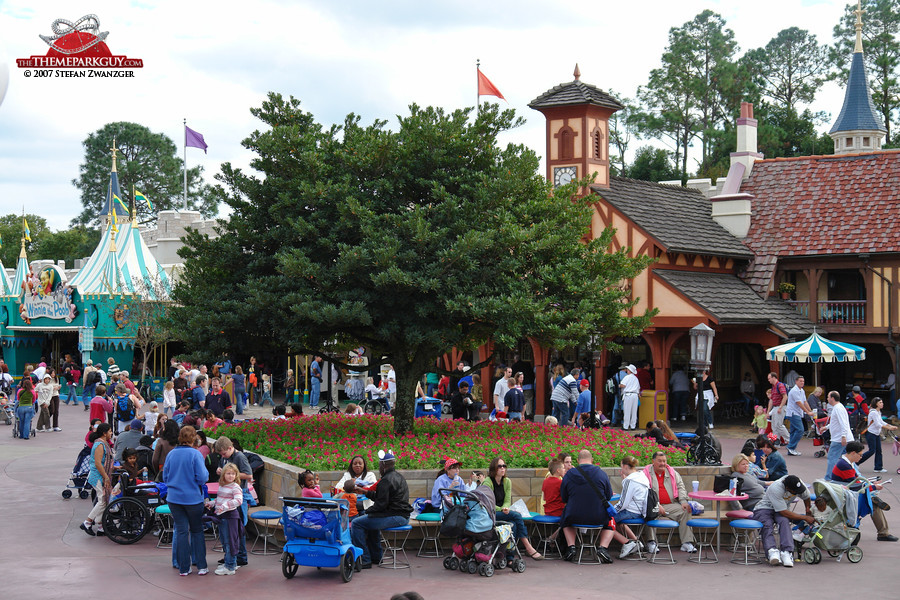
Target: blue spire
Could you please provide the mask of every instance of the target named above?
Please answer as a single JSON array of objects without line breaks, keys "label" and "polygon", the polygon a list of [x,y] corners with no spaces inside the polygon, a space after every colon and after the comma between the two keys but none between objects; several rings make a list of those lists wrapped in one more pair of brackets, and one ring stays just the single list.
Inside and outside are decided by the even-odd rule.
[{"label": "blue spire", "polygon": [[119,186],[117,172],[116,153],[118,150],[115,146],[115,138],[112,147],[112,169],[110,175],[110,180],[104,204],[98,216],[104,217],[110,214],[114,200],[114,196],[119,198],[122,202],[116,204],[116,211],[117,219],[128,216],[127,206],[122,198],[121,192]]},{"label": "blue spire", "polygon": [[854,52],[851,66],[843,106],[835,123],[829,133],[833,134],[839,132],[861,130],[878,131],[886,133],[886,129],[879,114],[876,110],[869,89],[862,51]]}]

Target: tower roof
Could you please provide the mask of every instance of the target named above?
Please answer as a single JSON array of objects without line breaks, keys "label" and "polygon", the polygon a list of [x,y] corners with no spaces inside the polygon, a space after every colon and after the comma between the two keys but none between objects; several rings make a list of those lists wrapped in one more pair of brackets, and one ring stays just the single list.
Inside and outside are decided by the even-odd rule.
[{"label": "tower roof", "polygon": [[624,109],[624,106],[613,97],[607,93],[592,85],[580,81],[580,71],[576,64],[574,81],[561,84],[556,86],[534,99],[528,106],[537,110],[550,107],[579,105],[588,104],[616,110]]},{"label": "tower roof", "polygon": [[1,259],[0,262],[0,296],[10,295],[14,294],[13,290],[13,286],[8,277],[4,266]]},{"label": "tower roof", "polygon": [[843,105],[838,117],[829,133],[833,134],[848,131],[864,130],[886,132],[886,129],[878,112],[873,102],[868,84],[862,50],[853,54]]},{"label": "tower roof", "polygon": [[[122,222],[128,219],[129,212],[124,203],[119,185],[117,171],[117,160],[116,153],[118,150],[115,146],[115,139],[112,148],[112,168],[110,174],[110,179],[105,200],[98,216],[103,217],[111,215],[112,207],[115,202],[115,210],[117,218],[117,222]],[[113,198],[119,198],[120,202],[116,202]]]}]

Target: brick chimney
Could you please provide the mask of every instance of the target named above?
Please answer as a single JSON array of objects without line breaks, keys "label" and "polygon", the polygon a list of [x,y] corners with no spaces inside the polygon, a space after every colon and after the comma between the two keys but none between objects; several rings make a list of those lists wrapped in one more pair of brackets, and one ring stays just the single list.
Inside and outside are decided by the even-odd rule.
[{"label": "brick chimney", "polygon": [[764,158],[762,154],[758,152],[757,139],[757,129],[758,121],[753,118],[753,104],[748,102],[741,102],[740,116],[737,121],[737,138],[736,151],[730,154],[732,168],[736,163],[744,165],[743,180],[749,178],[755,160]]}]

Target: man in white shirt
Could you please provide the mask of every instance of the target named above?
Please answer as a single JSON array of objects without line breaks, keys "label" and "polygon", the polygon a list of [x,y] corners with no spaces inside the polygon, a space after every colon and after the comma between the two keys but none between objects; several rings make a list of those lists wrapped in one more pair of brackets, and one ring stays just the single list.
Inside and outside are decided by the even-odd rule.
[{"label": "man in white shirt", "polygon": [[849,417],[846,409],[841,402],[840,394],[836,391],[829,391],[827,399],[830,409],[828,427],[831,439],[827,457],[827,463],[825,479],[831,481],[833,468],[844,454],[847,443],[854,440],[853,434],[849,422]]},{"label": "man in white shirt", "polygon": [[640,386],[637,376],[637,369],[633,364],[627,365],[627,373],[620,383],[623,397],[623,430],[636,429],[637,421],[637,411],[639,402]]},{"label": "man in white shirt", "polygon": [[797,451],[797,447],[803,435],[803,414],[814,416],[806,400],[806,395],[803,388],[805,381],[803,375],[796,378],[794,387],[790,388],[788,395],[785,415],[790,422],[790,433],[787,454],[794,456],[800,456],[801,452]]},{"label": "man in white shirt", "polygon": [[392,402],[396,402],[397,385],[396,380],[396,376],[395,371],[392,365],[389,365],[390,369],[387,377],[388,381],[388,390],[389,394],[388,407],[389,411]]},{"label": "man in white shirt", "polygon": [[499,412],[505,412],[506,410],[504,402],[504,398],[509,390],[508,383],[508,379],[512,377],[513,372],[511,367],[506,367],[504,374],[496,383],[493,392],[493,399],[495,408]]}]

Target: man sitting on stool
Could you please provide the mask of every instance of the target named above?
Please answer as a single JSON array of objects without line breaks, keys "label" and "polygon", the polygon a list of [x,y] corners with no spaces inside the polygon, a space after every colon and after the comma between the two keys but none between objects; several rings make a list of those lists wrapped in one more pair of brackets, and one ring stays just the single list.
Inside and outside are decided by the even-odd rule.
[{"label": "man sitting on stool", "polygon": [[370,569],[373,563],[380,563],[383,554],[380,535],[381,530],[408,525],[412,507],[409,503],[409,492],[406,480],[395,468],[395,456],[389,451],[379,451],[379,471],[382,477],[373,491],[357,486],[356,493],[374,501],[373,505],[366,510],[366,514],[358,517],[351,523],[351,539],[354,545],[363,549],[361,564],[362,569]]},{"label": "man sitting on stool", "polygon": [[[682,478],[674,469],[668,466],[666,453],[657,450],[652,457],[652,464],[644,469],[644,473],[650,482],[651,487],[658,495],[660,508],[659,513],[659,519],[670,519],[679,523],[679,536],[682,543],[681,551],[691,553],[696,552],[693,535],[691,528],[686,525],[692,514],[688,502],[688,498]],[[657,552],[656,534],[654,528],[648,526],[648,552],[653,553]]]},{"label": "man sitting on stool", "polygon": [[[754,509],[753,519],[763,523],[762,538],[764,548],[767,554],[768,562],[772,565],[782,565],[786,567],[793,567],[793,553],[794,545],[791,521],[803,521],[814,525],[815,520],[810,513],[811,507],[810,494],[805,484],[796,475],[788,475],[772,483]],[[804,500],[806,515],[801,515],[789,509],[796,498]],[[774,535],[774,527],[777,522],[779,529],[779,541],[777,547]]]}]

